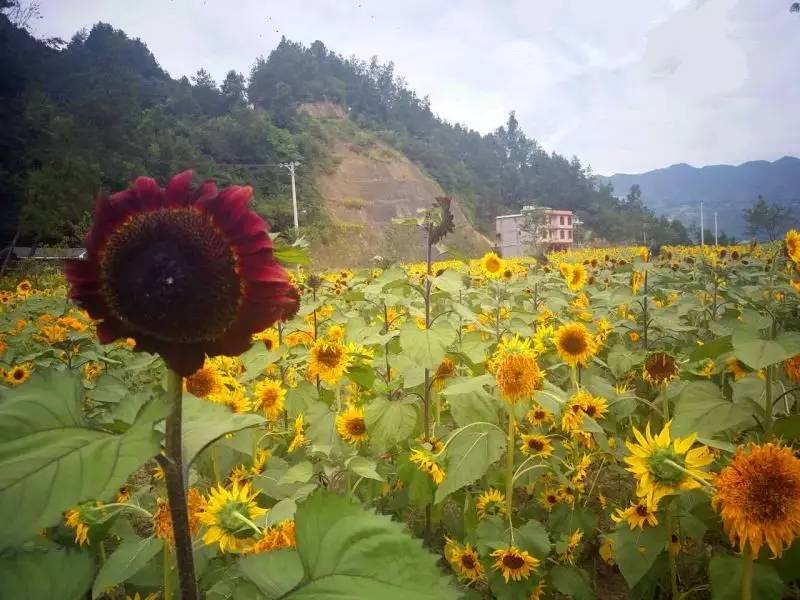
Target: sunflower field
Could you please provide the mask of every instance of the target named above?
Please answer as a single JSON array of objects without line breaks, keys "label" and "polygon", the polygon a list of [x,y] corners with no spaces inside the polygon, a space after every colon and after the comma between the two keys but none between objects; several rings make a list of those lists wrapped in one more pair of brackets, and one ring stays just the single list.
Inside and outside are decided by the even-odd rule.
[{"label": "sunflower field", "polygon": [[[793,231],[781,243],[725,247],[663,247],[657,255],[642,247],[584,249],[549,256],[547,262],[496,256],[319,273],[296,266],[285,266],[295,309],[271,315],[272,326],[252,332],[239,355],[209,344],[197,365],[154,327],[137,337],[96,318],[99,302],[86,291],[87,270],[33,277],[9,276],[0,285],[0,598],[19,599],[336,599],[754,598],[800,598],[800,463],[793,446],[800,437],[800,236]],[[215,304],[237,289],[188,287],[201,298],[180,298],[182,313],[158,313],[161,296],[133,276],[115,292],[114,259],[137,265],[127,252],[136,233],[163,223],[128,217],[100,252],[100,290],[118,321],[130,329],[188,324],[198,314],[198,328],[216,326]],[[444,204],[417,221],[431,249],[449,233]],[[194,227],[207,213],[198,211],[180,222]]]}]

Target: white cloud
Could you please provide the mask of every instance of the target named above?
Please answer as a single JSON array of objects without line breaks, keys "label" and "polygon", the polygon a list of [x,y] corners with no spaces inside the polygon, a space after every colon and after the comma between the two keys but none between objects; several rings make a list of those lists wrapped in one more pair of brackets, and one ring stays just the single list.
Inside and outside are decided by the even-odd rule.
[{"label": "white cloud", "polygon": [[452,122],[461,122],[486,133],[501,124],[514,108],[523,127],[546,147],[570,156],[574,153],[600,173],[634,172],[680,162],[699,164],[744,161],[800,152],[800,138],[795,134],[800,124],[800,80],[794,76],[800,48],[800,17],[788,13],[788,0],[680,0],[551,2],[519,0],[447,2],[443,0],[412,0],[389,2],[382,0],[320,0],[298,3],[272,3],[256,0],[138,0],[134,3],[111,0],[52,0],[42,3],[43,21],[37,24],[40,34],[67,37],[101,19],[146,42],[164,68],[174,76],[190,75],[203,66],[219,80],[230,67],[248,73],[256,55],[268,54],[282,36],[308,43],[318,39],[341,54],[395,61],[396,69],[420,95],[430,94],[433,110]]}]

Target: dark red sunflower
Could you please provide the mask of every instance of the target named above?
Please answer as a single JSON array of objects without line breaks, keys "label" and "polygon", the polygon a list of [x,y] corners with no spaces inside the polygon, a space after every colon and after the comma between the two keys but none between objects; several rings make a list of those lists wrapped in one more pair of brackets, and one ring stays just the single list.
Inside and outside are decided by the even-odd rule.
[{"label": "dark red sunflower", "polygon": [[159,353],[170,368],[187,377],[202,366],[206,355],[237,355],[249,348],[252,334],[270,326],[278,320],[292,318],[299,306],[299,297],[283,268],[274,260],[267,224],[246,205],[253,193],[250,186],[231,186],[219,191],[213,181],[206,181],[194,190],[191,186],[192,171],[185,171],[173,177],[163,189],[152,178],[138,177],[129,190],[97,198],[93,223],[85,239],[86,259],[67,261],[66,275],[70,285],[70,297],[96,320],[99,341],[107,344],[119,338],[135,338],[137,351]]}]

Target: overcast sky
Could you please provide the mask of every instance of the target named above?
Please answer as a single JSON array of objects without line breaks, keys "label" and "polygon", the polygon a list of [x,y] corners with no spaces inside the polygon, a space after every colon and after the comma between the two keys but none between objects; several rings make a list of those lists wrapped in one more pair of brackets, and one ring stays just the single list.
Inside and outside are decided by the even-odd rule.
[{"label": "overcast sky", "polygon": [[256,55],[268,55],[282,36],[307,43],[319,39],[338,53],[395,62],[396,70],[420,96],[430,94],[432,109],[442,117],[487,133],[504,122],[509,111],[515,109],[524,130],[548,149],[579,157],[598,173],[639,172],[684,161],[697,166],[800,155],[800,14],[789,14],[790,0],[476,0],[456,2],[445,0],[40,0],[43,19],[33,24],[36,35],[69,38],[76,31],[102,20],[143,40],[172,77],[192,74],[203,66],[219,80],[232,68],[248,74]]}]

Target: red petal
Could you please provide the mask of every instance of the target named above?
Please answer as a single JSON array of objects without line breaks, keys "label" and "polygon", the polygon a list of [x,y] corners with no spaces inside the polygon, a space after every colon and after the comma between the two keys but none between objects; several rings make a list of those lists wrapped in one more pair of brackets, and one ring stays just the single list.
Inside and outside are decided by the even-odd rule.
[{"label": "red petal", "polygon": [[192,170],[186,170],[172,177],[165,188],[165,200],[166,206],[173,207],[180,207],[188,205],[191,200],[191,185],[193,174]]},{"label": "red petal", "polygon": [[135,193],[132,199],[134,210],[141,211],[151,211],[161,207],[162,190],[153,178],[139,176],[133,183],[133,190]]}]

